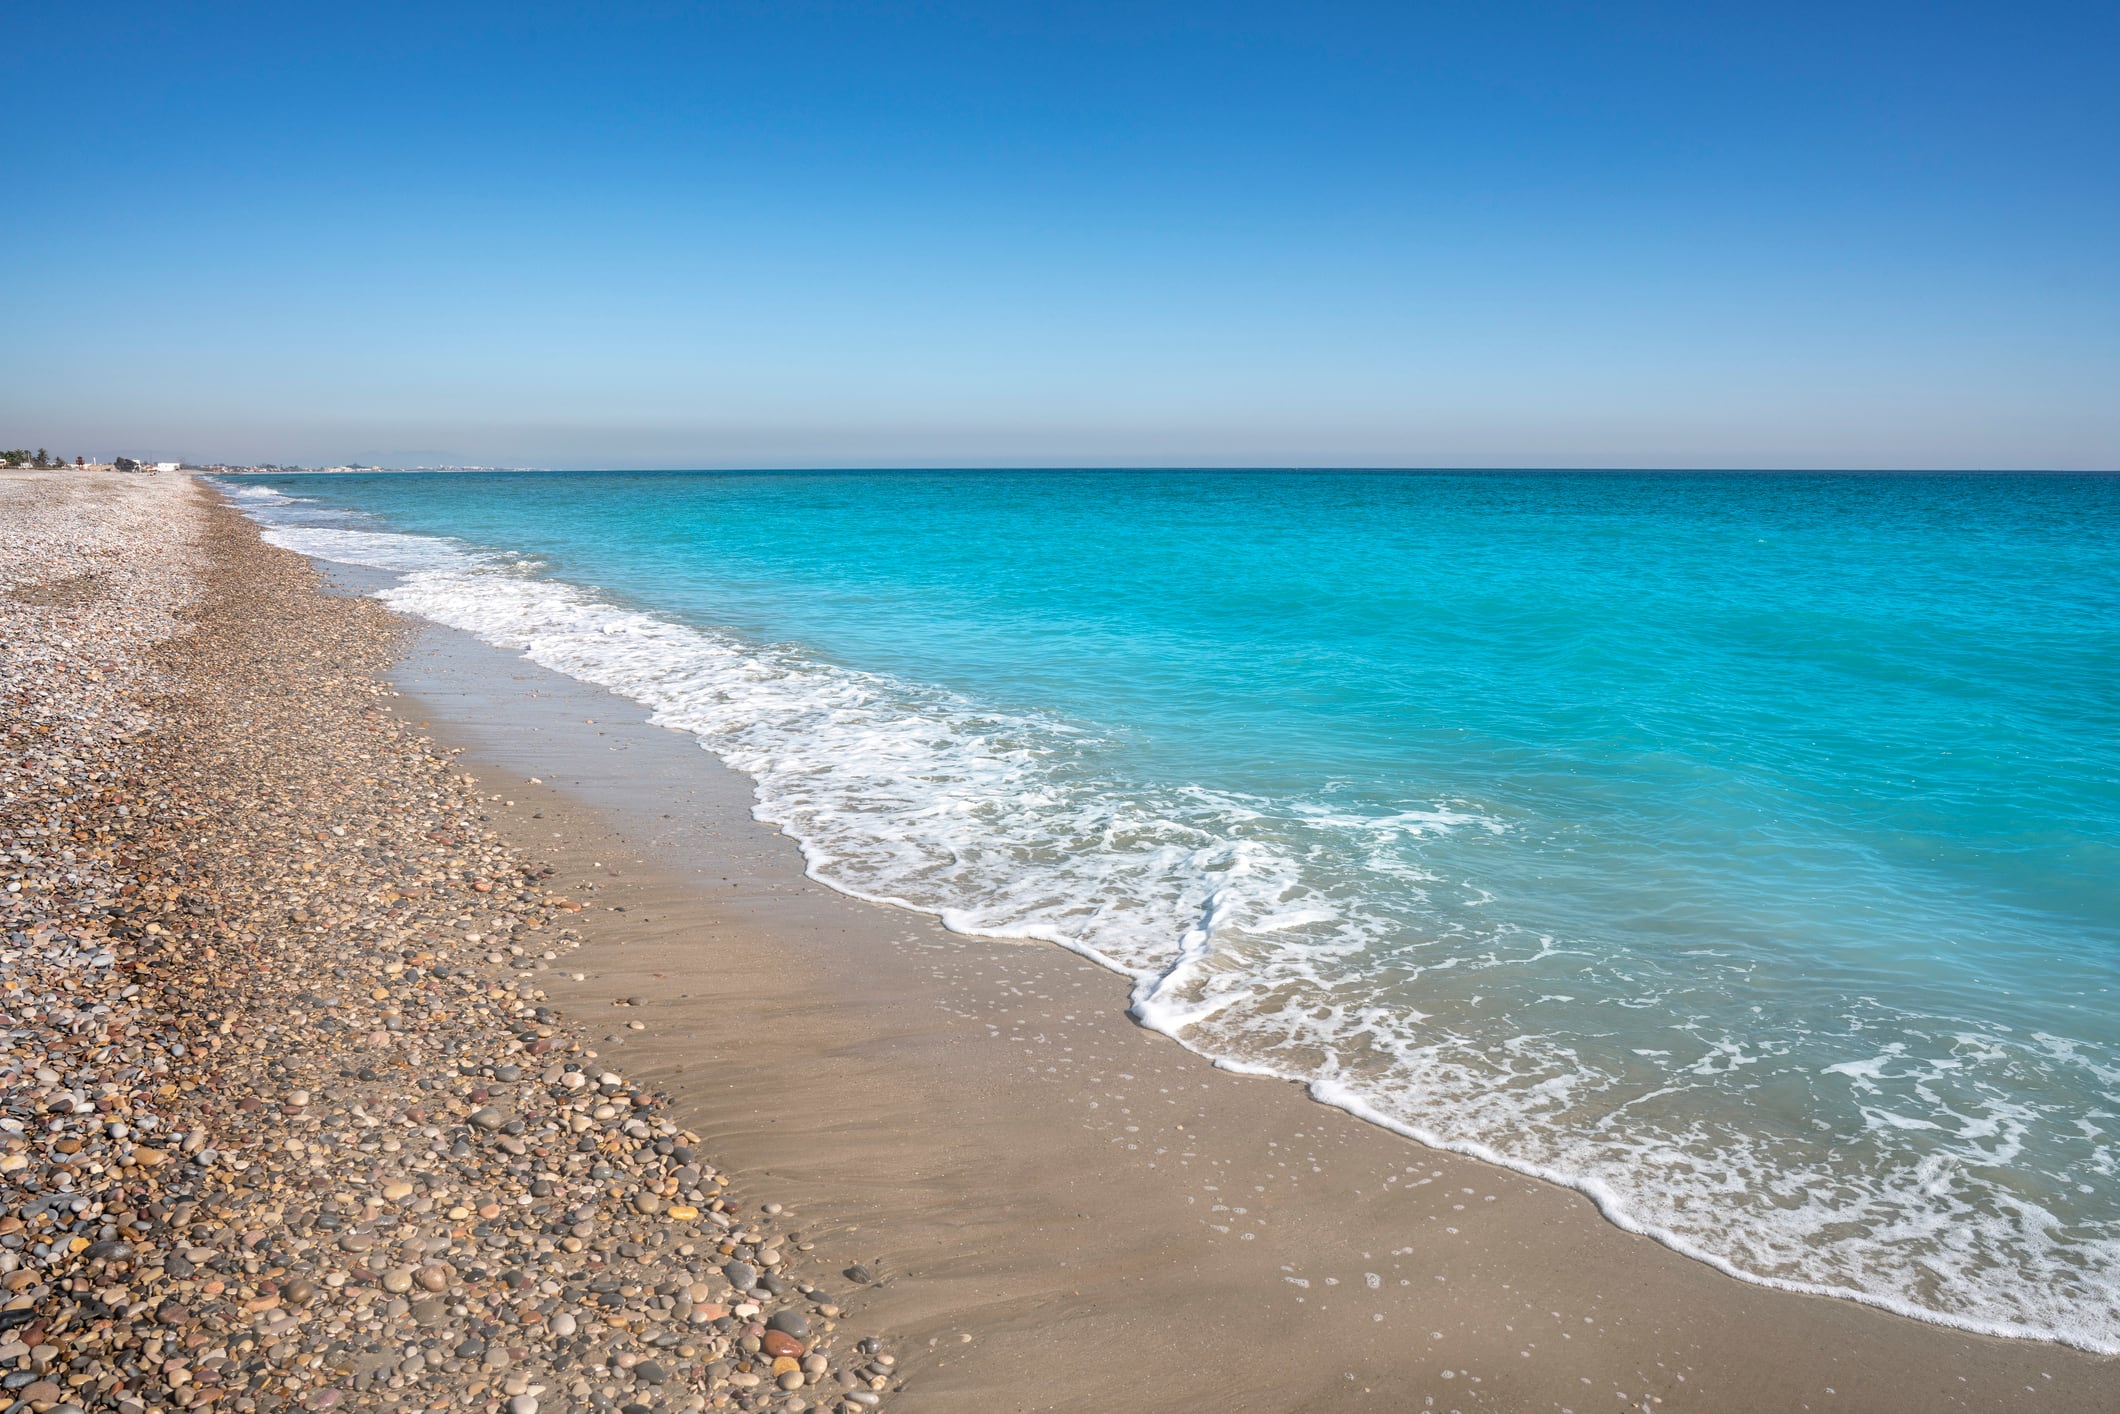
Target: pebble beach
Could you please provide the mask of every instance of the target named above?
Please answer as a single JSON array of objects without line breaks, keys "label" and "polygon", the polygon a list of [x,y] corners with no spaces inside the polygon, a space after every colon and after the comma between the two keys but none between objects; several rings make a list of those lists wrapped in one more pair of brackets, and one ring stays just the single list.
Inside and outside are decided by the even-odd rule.
[{"label": "pebble beach", "polygon": [[251,525],[188,478],[51,471],[0,481],[0,1299],[0,1414],[181,1409],[594,1410],[864,1410],[886,1402],[898,1381],[897,1358],[841,1309],[866,1270],[810,1271],[805,1239],[770,1193],[742,1191],[655,1089],[630,1077],[543,988],[583,940],[549,867],[488,829],[491,793],[455,756],[399,717],[386,678],[409,629],[374,602],[325,594],[307,561],[261,543]]},{"label": "pebble beach", "polygon": [[0,1377],[0,1414],[117,1410],[819,1411],[1365,1410],[1950,1410],[2112,1408],[2114,1361],[2046,1344],[1972,1336],[1852,1304],[1747,1285],[1606,1222],[1576,1193],[1416,1143],[1317,1103],[1298,1085],[1216,1069],[1122,1015],[1124,982],[1059,947],[975,938],[817,886],[792,842],[754,819],[752,783],[631,702],[359,596],[377,585],[264,543],[250,520],[187,476],[0,472]]}]

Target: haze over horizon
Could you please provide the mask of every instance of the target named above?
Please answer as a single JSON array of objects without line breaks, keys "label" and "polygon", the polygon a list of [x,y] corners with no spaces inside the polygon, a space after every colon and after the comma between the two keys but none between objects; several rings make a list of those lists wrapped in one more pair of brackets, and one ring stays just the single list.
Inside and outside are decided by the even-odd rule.
[{"label": "haze over horizon", "polygon": [[2120,185],[2114,178],[2120,12],[2092,5],[1711,7],[1640,4],[866,6],[810,3],[294,7],[128,4],[11,14],[0,70],[18,101],[0,135],[13,213],[0,232],[13,337],[0,344],[0,444],[193,460],[656,467],[1204,465],[2106,469],[2120,467]]}]

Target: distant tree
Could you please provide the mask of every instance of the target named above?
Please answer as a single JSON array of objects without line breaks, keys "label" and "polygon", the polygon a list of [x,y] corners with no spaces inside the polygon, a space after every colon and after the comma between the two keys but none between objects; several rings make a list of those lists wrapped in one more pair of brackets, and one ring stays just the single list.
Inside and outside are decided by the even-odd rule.
[{"label": "distant tree", "polygon": [[39,447],[34,454],[33,466],[37,468],[45,468],[49,465],[47,449]]}]

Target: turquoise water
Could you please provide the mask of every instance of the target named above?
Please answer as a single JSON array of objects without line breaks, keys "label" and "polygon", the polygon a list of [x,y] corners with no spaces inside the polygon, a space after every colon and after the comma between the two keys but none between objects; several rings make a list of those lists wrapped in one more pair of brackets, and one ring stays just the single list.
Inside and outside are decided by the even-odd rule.
[{"label": "turquoise water", "polygon": [[1052,938],[1132,976],[1136,1015],[1220,1062],[1306,1080],[1320,1097],[1422,1138],[1579,1186],[1615,1220],[1751,1279],[1837,1292],[1953,1324],[2120,1349],[2120,477],[913,472],[846,474],[512,474],[241,478],[226,485],[282,544],[405,572],[387,600],[633,696],[757,779],[760,816],[800,840],[818,879],[935,914],[963,932]]}]

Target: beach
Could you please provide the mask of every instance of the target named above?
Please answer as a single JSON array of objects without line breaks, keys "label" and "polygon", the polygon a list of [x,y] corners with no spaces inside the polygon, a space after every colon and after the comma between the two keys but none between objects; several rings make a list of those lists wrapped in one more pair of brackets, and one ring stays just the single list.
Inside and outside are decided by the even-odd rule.
[{"label": "beach", "polygon": [[535,984],[580,941],[546,868],[482,829],[486,800],[448,748],[399,727],[381,676],[403,649],[407,627],[372,604],[326,595],[301,559],[273,549],[189,478],[51,473],[0,476],[7,754],[0,794],[8,845],[0,1125],[0,1379],[10,1411],[338,1408],[509,1409],[867,1408],[883,1401],[897,1357],[849,1329],[778,1205],[718,1172],[656,1094],[584,1041]]},{"label": "beach", "polygon": [[[1231,1073],[1126,1019],[1126,980],[1052,944],[972,938],[812,883],[795,843],[753,820],[751,783],[635,704],[449,630],[399,619],[359,596],[380,579],[269,548],[202,484],[51,475],[6,484],[7,545],[91,545],[9,560],[9,691],[114,698],[88,726],[106,794],[31,797],[26,776],[7,782],[10,830],[62,814],[113,860],[87,914],[12,904],[10,965],[100,949],[143,989],[110,1005],[92,1075],[48,1064],[52,1013],[10,1012],[16,1076],[52,1070],[12,1147],[8,1215],[49,1218],[53,1193],[92,1193],[76,1251],[16,1263],[8,1284],[50,1345],[0,1346],[34,1414],[61,1407],[504,1407],[901,1407],[924,1410],[2108,1409],[2120,1394],[2120,1364],[2053,1344],[1975,1336],[1857,1304],[1750,1285],[1608,1223],[1581,1194],[1394,1135],[1277,1080]],[[107,1109],[96,1085],[158,1121],[68,1152],[102,1156],[96,1175],[53,1156],[59,1091]],[[123,849],[133,799],[148,780],[175,832]],[[183,925],[126,926],[151,871]],[[760,1358],[773,1317],[803,1329],[791,1369]],[[377,888],[384,867],[424,869],[412,889]],[[122,535],[113,504],[160,531]],[[254,829],[268,803],[288,828]]]}]

